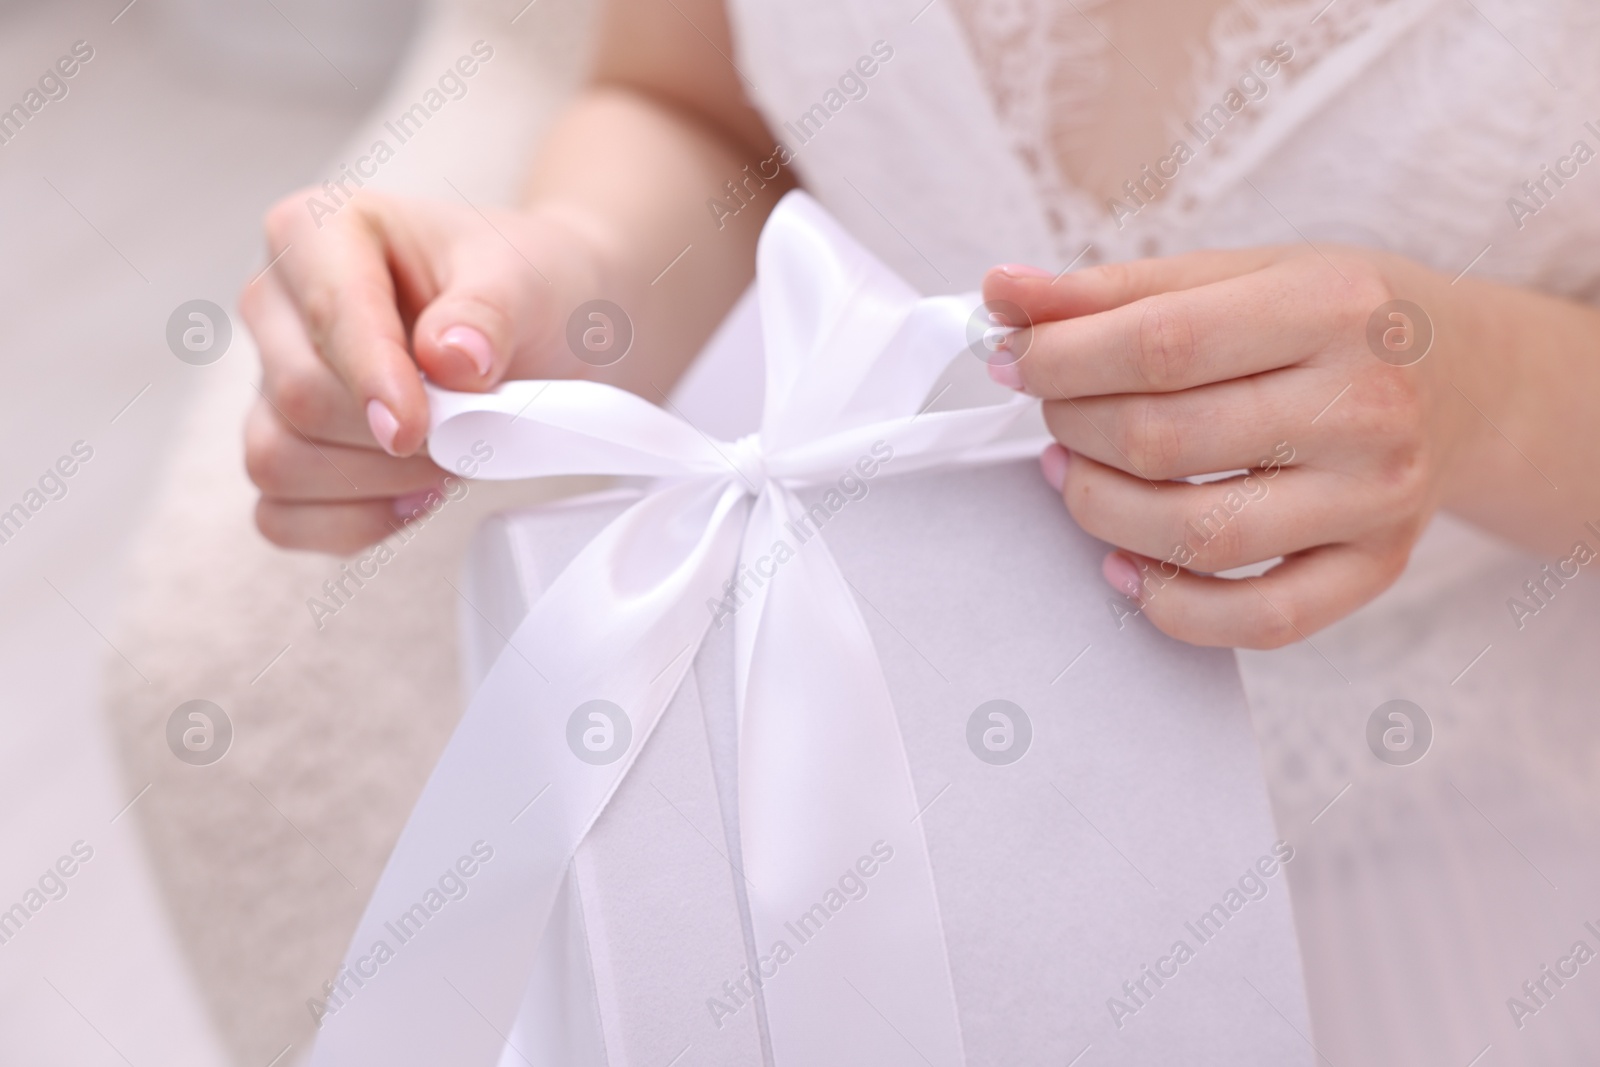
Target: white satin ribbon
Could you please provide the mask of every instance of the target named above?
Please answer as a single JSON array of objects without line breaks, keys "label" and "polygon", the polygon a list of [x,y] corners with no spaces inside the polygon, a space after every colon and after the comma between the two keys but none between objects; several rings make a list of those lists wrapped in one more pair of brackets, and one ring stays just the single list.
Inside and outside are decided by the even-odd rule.
[{"label": "white satin ribbon", "polygon": [[[880,442],[893,449],[892,474],[994,458],[999,441],[1035,404],[1020,397],[992,407],[917,413],[938,375],[963,348],[977,295],[923,299],[843,232],[808,196],[792,192],[775,208],[758,245],[758,283],[767,374],[762,430],[737,442],[714,442],[674,415],[631,394],[589,381],[512,382],[485,396],[432,390],[431,454],[448,468],[481,440],[495,448],[484,476],[647,475],[664,479],[586,546],[534,605],[467,710],[405,828],[359,928],[345,968],[367,976],[325,1021],[313,1065],[494,1064],[519,1006],[533,956],[570,860],[686,675],[730,580],[784,541],[796,550],[735,612],[741,839],[757,952],[766,956],[780,940],[795,954],[762,989],[778,1067],[849,1064],[955,1067],[965,1061],[933,880],[895,710],[855,594],[819,535],[799,545],[784,524],[803,515],[795,489],[835,482]],[[581,761],[568,746],[568,719],[579,705],[601,698],[623,708],[633,729],[627,755],[606,766]],[[492,850],[460,902],[448,902],[401,946],[394,921],[480,840]],[[793,924],[881,841],[894,858],[876,865],[869,890],[801,943]],[[390,958],[374,963],[378,941],[391,944]]]}]

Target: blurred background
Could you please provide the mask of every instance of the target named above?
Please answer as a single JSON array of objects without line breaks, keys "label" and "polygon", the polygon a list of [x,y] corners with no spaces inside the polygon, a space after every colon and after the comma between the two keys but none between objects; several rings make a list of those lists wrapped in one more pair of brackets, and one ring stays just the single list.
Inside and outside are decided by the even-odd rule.
[{"label": "blurred background", "polygon": [[[22,902],[48,870],[74,870],[31,916],[0,928],[0,1064],[289,1064],[305,1053],[313,1023],[305,1004],[334,966],[399,824],[377,828],[346,817],[342,796],[405,809],[459,711],[453,644],[456,606],[438,574],[453,573],[477,515],[494,504],[487,490],[430,525],[362,604],[318,634],[303,605],[338,564],[274,551],[254,534],[238,429],[257,374],[255,354],[234,310],[237,293],[265,267],[259,217],[281,195],[332,176],[395,100],[400,111],[477,39],[497,50],[469,91],[383,170],[377,184],[429,195],[463,195],[484,202],[508,202],[541,123],[581,62],[582,3],[421,3],[417,0],[57,0],[0,3],[0,105],[18,104],[62,56],[90,56],[0,148],[0,336],[9,380],[0,395],[0,509],[21,503],[28,515],[0,546],[0,908]],[[404,688],[372,695],[395,713],[387,728],[364,719],[328,663],[381,656],[399,639],[427,649]],[[228,718],[227,758],[206,766],[180,762],[166,744],[166,722],[181,702],[211,700]],[[232,319],[229,346],[202,365],[178,359],[167,341],[168,318],[192,300],[212,301]],[[77,445],[72,477],[46,480],[44,503],[26,494]],[[383,625],[400,602],[418,607],[401,635]],[[372,770],[349,769],[350,752],[363,753]]]},{"label": "blurred background", "polygon": [[[0,110],[19,102],[63,56],[80,56],[74,76],[0,144],[0,424],[0,1065],[279,1067],[301,1061],[316,1030],[307,1004],[334,970],[401,825],[462,707],[456,578],[472,531],[487,512],[537,499],[547,488],[483,483],[439,514],[348,606],[318,627],[305,602],[340,572],[337,559],[272,550],[255,532],[239,434],[259,369],[234,308],[238,293],[266,268],[258,219],[279,196],[331,177],[478,40],[495,58],[373,181],[384,188],[478,204],[510,204],[539,135],[583,69],[589,3],[576,0],[0,0]],[[1574,991],[1524,1036],[1505,1017],[1500,1001],[1559,955],[1596,913],[1600,739],[1592,702],[1572,699],[1573,664],[1592,675],[1600,590],[1579,584],[1540,618],[1540,641],[1505,641],[1502,601],[1539,563],[1440,519],[1399,586],[1309,646],[1242,658],[1279,826],[1301,853],[1290,873],[1318,1050],[1323,1062],[1479,1065],[1595,1062],[1597,979]],[[1439,753],[1405,772],[1375,761],[1364,732],[1371,709],[1399,695],[1438,709]],[[168,343],[179,307],[203,299],[232,321],[201,359]],[[212,735],[198,756],[179,744],[188,701],[205,701]],[[1327,656],[1358,682],[1306,691]],[[1496,712],[1473,718],[1449,710],[1464,693]],[[1461,663],[1460,674],[1420,677],[1416,661]],[[1473,997],[1441,995],[1448,975],[1472,977]]]}]

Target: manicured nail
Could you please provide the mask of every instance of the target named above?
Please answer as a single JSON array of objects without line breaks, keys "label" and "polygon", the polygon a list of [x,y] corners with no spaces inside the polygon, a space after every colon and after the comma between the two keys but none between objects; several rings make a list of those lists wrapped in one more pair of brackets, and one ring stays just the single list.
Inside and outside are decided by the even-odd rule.
[{"label": "manicured nail", "polygon": [[416,491],[394,498],[392,502],[393,511],[396,517],[403,520],[413,518],[417,513],[425,510],[431,496],[440,492],[436,487]]},{"label": "manicured nail", "polygon": [[1035,266],[1020,264],[1004,264],[994,268],[999,272],[1012,278],[1022,280],[1033,280],[1053,277],[1052,272]]},{"label": "manicured nail", "polygon": [[1119,552],[1114,552],[1107,555],[1103,561],[1102,568],[1103,576],[1114,589],[1133,599],[1139,599],[1140,585],[1140,576],[1137,566],[1126,556]]},{"label": "manicured nail", "polygon": [[[1021,375],[1015,362],[987,362],[988,372],[992,380],[1010,389],[1021,391],[1023,387]],[[1005,354],[1002,348],[1001,355]]]},{"label": "manicured nail", "polygon": [[374,398],[369,401],[366,410],[367,418],[371,432],[382,448],[392,456],[399,456],[393,445],[400,427],[397,419],[390,409],[379,399]]},{"label": "manicured nail", "polygon": [[1059,444],[1053,443],[1044,450],[1040,457],[1040,464],[1045,480],[1057,493],[1062,491],[1069,461],[1069,451]]},{"label": "manicured nail", "polygon": [[488,339],[481,331],[469,326],[455,326],[446,331],[439,339],[439,343],[442,348],[453,349],[466,356],[475,367],[480,377],[486,377],[492,370],[494,361],[492,348]]}]

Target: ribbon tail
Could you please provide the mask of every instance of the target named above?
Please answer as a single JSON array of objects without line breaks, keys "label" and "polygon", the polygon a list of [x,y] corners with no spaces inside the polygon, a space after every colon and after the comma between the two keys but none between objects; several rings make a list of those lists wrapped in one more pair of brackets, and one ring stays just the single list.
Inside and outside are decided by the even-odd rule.
[{"label": "ribbon tail", "polygon": [[[533,959],[572,856],[615,790],[689,669],[711,620],[705,601],[718,597],[738,555],[745,509],[741,492],[725,482],[701,479],[666,488],[639,501],[592,540],[535,604],[473,699],[420,798],[376,888],[339,974],[312,1060],[313,1067],[352,1067],[359,1064],[484,1067],[496,1064],[524,996]],[[584,706],[599,699],[610,704],[583,716]]]},{"label": "ribbon tail", "polygon": [[[739,615],[741,668],[740,820],[757,953],[774,961],[775,973],[763,969],[766,1009],[778,1067],[865,1063],[893,1067],[957,1067],[965,1058],[933,875],[896,712],[855,593],[819,535],[796,547],[768,584],[754,619]],[[790,536],[779,520],[799,513],[797,501],[786,490],[768,492],[753,513],[747,539],[762,546]]]}]

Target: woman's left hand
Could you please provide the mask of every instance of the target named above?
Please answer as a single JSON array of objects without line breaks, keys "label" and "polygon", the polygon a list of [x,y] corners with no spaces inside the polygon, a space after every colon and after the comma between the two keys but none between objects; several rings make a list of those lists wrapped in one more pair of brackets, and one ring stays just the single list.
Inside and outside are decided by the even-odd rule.
[{"label": "woman's left hand", "polygon": [[[1162,631],[1193,644],[1273,648],[1302,639],[1374,598],[1397,578],[1430,517],[1462,475],[1462,459],[1480,450],[1487,417],[1468,398],[1492,407],[1506,391],[1476,355],[1486,330],[1464,292],[1433,271],[1387,254],[1348,248],[1313,250],[1303,246],[1203,253],[1099,267],[1057,277],[1026,267],[997,267],[986,279],[984,297],[1006,322],[1005,301],[1034,325],[1008,338],[1017,362],[991,361],[995,380],[1043,399],[1045,420],[1057,442],[1040,458],[1046,476],[1084,530],[1119,548],[1104,560],[1104,576]],[[1262,575],[1242,580],[1214,577],[1219,572],[1279,558],[1283,561]],[[1178,479],[1230,471],[1247,471],[1199,485]]]}]

